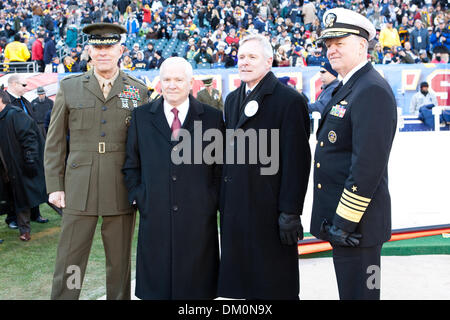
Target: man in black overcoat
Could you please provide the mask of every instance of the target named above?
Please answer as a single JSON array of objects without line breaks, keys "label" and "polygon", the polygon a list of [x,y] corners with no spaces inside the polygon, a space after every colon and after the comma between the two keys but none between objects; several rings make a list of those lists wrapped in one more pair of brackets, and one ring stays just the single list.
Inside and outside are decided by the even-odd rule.
[{"label": "man in black overcoat", "polygon": [[389,240],[391,235],[391,210],[388,186],[388,162],[397,122],[397,111],[395,97],[388,83],[372,66],[367,60],[368,43],[376,34],[374,26],[368,19],[359,14],[343,8],[336,8],[326,12],[324,16],[325,28],[321,36],[327,48],[327,55],[333,69],[337,71],[342,79],[322,115],[323,118],[317,132],[317,143],[315,152],[314,179],[314,195],[311,224],[311,233],[317,237],[329,241],[333,248],[333,258],[338,285],[340,299],[380,299],[380,257],[382,244]]},{"label": "man in black overcoat", "polygon": [[30,240],[30,234],[31,230],[30,221],[30,208],[36,207],[45,202],[47,198],[45,187],[45,182],[43,166],[43,144],[38,133],[37,124],[28,116],[23,114],[23,111],[9,104],[10,100],[9,95],[4,91],[0,89],[0,137],[0,145],[6,166],[7,176],[8,177],[14,211],[17,217],[17,222],[20,233],[20,239],[24,241]]},{"label": "man in black overcoat", "polygon": [[[306,102],[298,92],[282,84],[271,71],[273,52],[269,42],[261,35],[251,35],[242,40],[238,54],[238,65],[241,84],[239,88],[229,94],[226,99],[224,116],[227,132],[235,130],[235,136],[226,140],[226,161],[224,165],[220,201],[221,223],[221,259],[218,295],[223,297],[253,299],[298,299],[299,289],[299,276],[297,242],[304,237],[300,219],[309,176],[311,157],[309,142],[309,119]],[[269,159],[263,156],[265,147]]]},{"label": "man in black overcoat", "polygon": [[[25,77],[20,74],[12,74],[8,79],[8,85],[7,92],[10,98],[11,105],[23,110],[25,112],[21,115],[26,114],[32,118],[38,125],[39,122],[39,117],[37,112],[28,99],[26,99],[24,95],[27,91],[27,82]],[[47,223],[48,219],[41,217],[39,206],[31,208],[31,220],[40,223]],[[7,221],[8,224],[14,223],[16,222],[16,218],[14,214],[8,214]],[[38,134],[42,135],[39,139],[43,139],[44,137],[38,127]]]},{"label": "man in black overcoat", "polygon": [[[206,152],[205,146],[210,144],[201,138],[207,129],[215,129],[216,137],[223,136],[223,120],[222,113],[214,108],[199,102],[189,93],[193,85],[192,67],[184,58],[173,57],[166,60],[161,66],[160,73],[162,88],[162,97],[133,111],[127,139],[126,157],[123,170],[130,203],[135,203],[140,213],[136,269],[136,296],[142,299],[172,300],[187,299],[212,299],[216,297],[219,260],[218,231],[217,220],[218,196],[221,174],[221,165],[203,158],[203,152],[219,157],[222,152],[222,144],[218,144],[215,152]],[[187,155],[186,161],[179,162],[179,157]]]}]

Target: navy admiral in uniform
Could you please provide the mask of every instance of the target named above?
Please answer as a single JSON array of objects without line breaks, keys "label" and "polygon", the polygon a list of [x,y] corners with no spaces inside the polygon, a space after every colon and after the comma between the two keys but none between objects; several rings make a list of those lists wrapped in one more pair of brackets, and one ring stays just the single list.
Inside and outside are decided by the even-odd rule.
[{"label": "navy admiral in uniform", "polygon": [[343,78],[324,111],[322,122],[318,129],[314,165],[314,199],[310,232],[317,237],[329,241],[333,247],[333,258],[337,279],[340,299],[380,299],[380,256],[383,243],[389,240],[391,235],[391,216],[390,197],[388,187],[388,160],[396,128],[397,119],[396,102],[391,88],[367,60],[368,42],[375,36],[375,29],[368,19],[347,9],[335,8],[326,12],[323,19],[325,26],[320,38],[327,46],[327,56],[333,68]]}]

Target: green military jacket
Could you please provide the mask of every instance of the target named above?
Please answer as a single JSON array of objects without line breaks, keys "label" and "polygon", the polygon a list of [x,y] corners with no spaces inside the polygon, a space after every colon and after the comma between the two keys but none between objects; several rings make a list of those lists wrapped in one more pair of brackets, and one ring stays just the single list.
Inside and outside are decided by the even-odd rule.
[{"label": "green military jacket", "polygon": [[97,79],[92,70],[86,73],[67,77],[61,80],[52,112],[45,148],[44,161],[47,192],[64,191],[66,206],[64,213],[83,215],[118,215],[134,212],[129,204],[121,170],[124,162],[127,131],[131,118],[131,113],[134,108],[148,102],[148,94],[147,87],[142,82],[120,70],[107,98],[105,99]]},{"label": "green military jacket", "polygon": [[221,93],[216,89],[212,88],[212,95],[210,95],[206,88],[201,90],[197,93],[197,99],[201,102],[211,106],[221,111],[223,111],[223,101]]}]

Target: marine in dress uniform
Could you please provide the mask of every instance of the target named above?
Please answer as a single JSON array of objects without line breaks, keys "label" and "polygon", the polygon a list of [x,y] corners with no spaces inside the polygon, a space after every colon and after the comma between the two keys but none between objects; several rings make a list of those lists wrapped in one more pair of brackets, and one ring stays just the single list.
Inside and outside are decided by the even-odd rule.
[{"label": "marine in dress uniform", "polygon": [[334,70],[338,72],[343,79],[333,94],[323,113],[323,118],[317,132],[317,143],[314,162],[314,195],[311,224],[311,233],[319,238],[330,241],[333,247],[333,257],[340,299],[380,299],[380,257],[382,244],[391,238],[391,210],[388,186],[388,160],[396,128],[397,115],[395,98],[389,85],[366,59],[367,53],[367,42],[375,36],[375,28],[365,17],[346,9],[339,8],[327,11],[324,16],[325,28],[321,36],[327,47],[327,55]]},{"label": "marine in dress uniform", "polygon": [[[78,299],[81,290],[80,286],[69,285],[68,279],[77,269],[81,274],[82,282],[98,218],[102,217],[102,236],[106,257],[106,283],[107,299],[130,299],[131,244],[135,221],[135,212],[128,202],[124,179],[121,169],[124,163],[127,132],[133,109],[148,102],[148,93],[145,84],[118,69],[117,63],[123,51],[120,42],[121,34],[127,32],[122,26],[100,23],[86,26],[82,31],[89,35],[89,53],[95,66],[87,73],[66,77],[60,83],[52,113],[45,149],[45,174],[49,201],[64,208],[51,296],[52,299]],[[70,130],[70,142],[67,150],[67,136]]]},{"label": "marine in dress uniform", "polygon": [[221,95],[220,91],[212,87],[213,81],[212,77],[207,79],[204,79],[203,81],[205,88],[201,90],[197,93],[197,100],[198,100],[203,103],[211,106],[221,111],[223,111],[224,106],[223,103],[222,95]]}]

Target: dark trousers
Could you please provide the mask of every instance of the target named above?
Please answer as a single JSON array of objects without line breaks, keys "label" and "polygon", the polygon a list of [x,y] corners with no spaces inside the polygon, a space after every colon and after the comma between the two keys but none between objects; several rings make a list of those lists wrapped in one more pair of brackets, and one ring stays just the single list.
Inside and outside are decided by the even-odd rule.
[{"label": "dark trousers", "polygon": [[377,246],[364,248],[340,247],[333,247],[333,260],[337,279],[339,294],[341,300],[380,300],[381,266],[381,251],[382,245]]},{"label": "dark trousers", "polygon": [[[36,221],[37,218],[40,217],[40,211],[39,206],[37,206],[30,209],[30,218],[32,221]],[[14,221],[18,224],[17,217],[14,211],[9,211],[8,213],[7,211],[7,216],[5,220],[6,223],[9,224]]]},{"label": "dark trousers", "polygon": [[29,233],[31,232],[30,215],[30,209],[25,209],[27,210],[22,211],[17,214],[17,224],[19,228],[19,231],[21,235],[27,232]]}]

